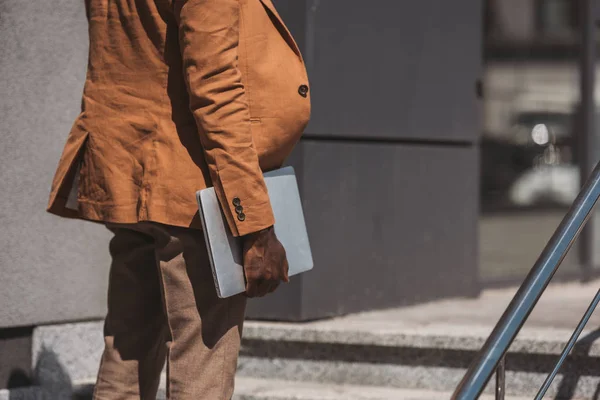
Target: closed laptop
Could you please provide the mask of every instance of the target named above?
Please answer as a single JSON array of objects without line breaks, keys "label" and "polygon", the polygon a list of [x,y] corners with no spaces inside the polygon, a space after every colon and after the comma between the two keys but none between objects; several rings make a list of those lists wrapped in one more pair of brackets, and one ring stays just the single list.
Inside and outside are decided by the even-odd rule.
[{"label": "closed laptop", "polygon": [[[275,219],[274,230],[279,240],[285,248],[289,266],[289,277],[293,276],[309,270],[313,268],[313,261],[296,177],[292,166],[265,173],[264,177]],[[211,266],[218,296],[224,298],[244,292],[246,284],[243,267],[243,248],[242,239],[231,234],[217,198],[213,187],[197,191],[197,197],[202,224]]]}]

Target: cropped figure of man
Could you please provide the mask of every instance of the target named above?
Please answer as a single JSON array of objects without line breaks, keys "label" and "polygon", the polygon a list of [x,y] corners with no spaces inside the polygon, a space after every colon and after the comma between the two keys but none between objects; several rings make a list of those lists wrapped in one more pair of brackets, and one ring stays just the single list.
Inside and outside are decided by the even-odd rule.
[{"label": "cropped figure of man", "polygon": [[[73,124],[52,185],[48,211],[63,217],[83,219],[105,224],[114,234],[109,247],[112,256],[105,327],[105,345],[94,395],[97,400],[154,399],[165,359],[167,363],[168,398],[177,400],[197,399],[231,399],[243,323],[246,297],[263,296],[288,279],[285,252],[272,230],[274,219],[262,172],[280,167],[298,141],[310,118],[309,82],[300,50],[270,0],[86,0],[90,44],[88,68],[80,113]],[[244,239],[244,265],[247,281],[246,294],[220,300],[216,294],[199,222],[195,191],[213,185],[232,233]]]}]

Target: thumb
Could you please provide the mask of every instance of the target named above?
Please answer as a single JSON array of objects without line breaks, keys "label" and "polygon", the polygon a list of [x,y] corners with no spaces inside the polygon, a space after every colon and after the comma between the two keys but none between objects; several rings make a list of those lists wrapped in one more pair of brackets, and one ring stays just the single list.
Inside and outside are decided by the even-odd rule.
[{"label": "thumb", "polygon": [[283,282],[288,283],[289,281],[289,265],[287,259],[285,259],[283,268],[284,272],[283,278]]}]

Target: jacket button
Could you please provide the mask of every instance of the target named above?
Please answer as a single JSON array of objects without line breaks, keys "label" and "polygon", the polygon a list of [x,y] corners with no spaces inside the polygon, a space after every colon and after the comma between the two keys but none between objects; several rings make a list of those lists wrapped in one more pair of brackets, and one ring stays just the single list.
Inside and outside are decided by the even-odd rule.
[{"label": "jacket button", "polygon": [[232,203],[235,207],[240,206],[241,202],[241,201],[238,197],[234,197],[236,198],[233,198]]},{"label": "jacket button", "polygon": [[303,85],[300,86],[298,90],[299,94],[303,97],[307,97],[308,92],[309,90],[308,86],[303,84]]},{"label": "jacket button", "polygon": [[239,221],[243,221],[242,222],[244,221],[246,217],[244,213],[239,213],[237,217]]},{"label": "jacket button", "polygon": [[236,213],[239,214],[243,212],[243,207],[241,206],[236,206],[235,209]]}]

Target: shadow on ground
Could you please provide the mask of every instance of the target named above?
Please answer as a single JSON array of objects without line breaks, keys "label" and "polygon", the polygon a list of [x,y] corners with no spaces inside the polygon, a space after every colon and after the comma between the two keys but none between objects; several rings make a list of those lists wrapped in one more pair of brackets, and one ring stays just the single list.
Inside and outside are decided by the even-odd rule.
[{"label": "shadow on ground", "polygon": [[[573,399],[575,396],[575,392],[579,381],[582,375],[582,371],[578,369],[563,368],[563,377],[557,391],[555,398],[555,400],[564,400]],[[581,338],[575,345],[570,355],[574,357],[583,356],[588,356],[591,348],[594,343],[600,336],[600,329],[598,329]],[[600,384],[599,384],[593,396],[590,400],[600,400]]]}]

